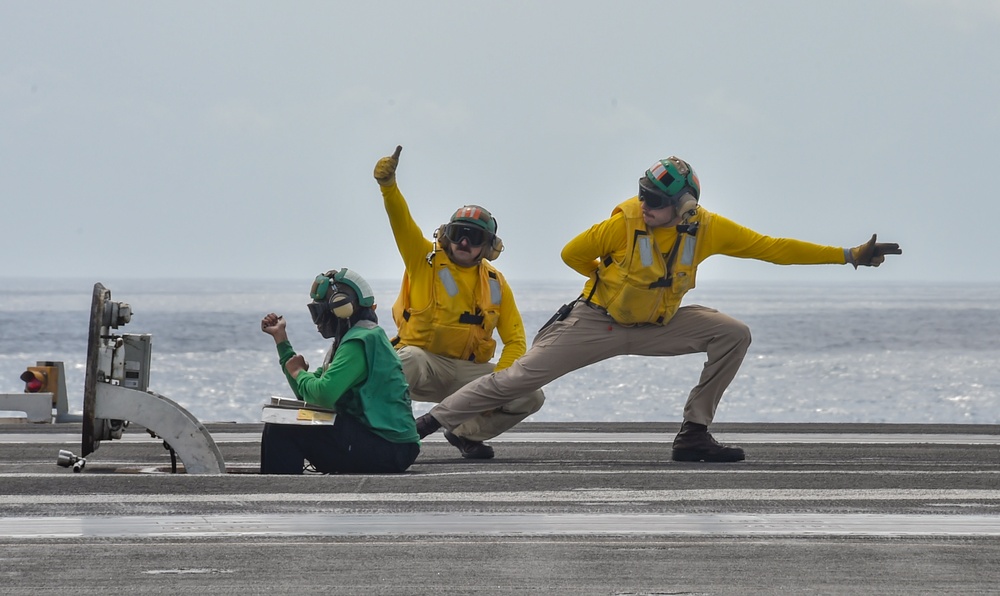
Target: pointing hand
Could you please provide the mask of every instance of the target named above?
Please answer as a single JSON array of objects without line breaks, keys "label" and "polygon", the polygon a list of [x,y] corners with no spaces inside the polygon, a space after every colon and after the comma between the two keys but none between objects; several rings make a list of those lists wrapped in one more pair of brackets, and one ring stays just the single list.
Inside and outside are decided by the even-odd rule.
[{"label": "pointing hand", "polygon": [[877,235],[873,234],[870,240],[866,243],[850,249],[851,262],[854,266],[856,270],[858,266],[872,266],[877,267],[883,263],[887,254],[903,254],[897,243],[876,243]]}]

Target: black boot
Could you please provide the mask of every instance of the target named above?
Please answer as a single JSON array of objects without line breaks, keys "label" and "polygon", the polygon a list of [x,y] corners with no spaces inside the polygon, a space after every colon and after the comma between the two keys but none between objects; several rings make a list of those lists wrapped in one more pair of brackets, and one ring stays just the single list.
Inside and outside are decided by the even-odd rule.
[{"label": "black boot", "polygon": [[739,447],[732,447],[719,444],[708,431],[707,426],[690,422],[684,421],[679,432],[673,442],[672,459],[678,461],[696,462],[700,461],[711,462],[736,462],[745,460],[745,454],[743,449]]},{"label": "black boot", "polygon": [[481,441],[475,441],[461,437],[447,430],[444,435],[448,442],[459,449],[463,458],[472,459],[492,459],[494,456],[494,451],[492,447]]},{"label": "black boot", "polygon": [[429,413],[426,413],[415,420],[417,430],[420,440],[432,434],[441,428],[441,423]]}]

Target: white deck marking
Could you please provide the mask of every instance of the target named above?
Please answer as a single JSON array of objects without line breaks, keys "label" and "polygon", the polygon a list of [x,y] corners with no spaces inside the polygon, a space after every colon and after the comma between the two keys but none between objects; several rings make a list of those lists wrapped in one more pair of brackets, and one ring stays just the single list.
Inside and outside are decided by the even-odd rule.
[{"label": "white deck marking", "polygon": [[987,537],[1000,536],[1000,516],[978,515],[844,514],[687,514],[669,515],[577,514],[394,514],[313,514],[284,515],[172,515],[168,516],[0,518],[0,537],[11,539],[122,538],[157,538],[299,536],[450,536],[477,535],[530,537],[559,535],[658,536],[666,535],[787,536],[867,536],[896,537],[912,536]]},{"label": "white deck marking", "polygon": [[705,489],[679,490],[622,490],[602,488],[554,491],[441,492],[301,493],[159,494],[96,493],[65,495],[0,495],[0,505],[75,505],[118,503],[122,504],[189,503],[296,503],[365,504],[385,502],[419,503],[599,503],[646,503],[692,501],[902,501],[996,501],[1000,505],[1000,490],[948,489]]}]

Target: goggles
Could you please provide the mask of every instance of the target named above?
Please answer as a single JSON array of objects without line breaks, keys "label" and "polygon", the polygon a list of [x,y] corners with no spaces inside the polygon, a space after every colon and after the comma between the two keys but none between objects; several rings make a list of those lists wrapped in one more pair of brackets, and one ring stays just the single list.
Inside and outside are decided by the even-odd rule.
[{"label": "goggles", "polygon": [[451,242],[458,244],[463,239],[467,240],[468,244],[472,247],[478,247],[484,245],[487,239],[487,232],[481,228],[477,226],[459,223],[450,223],[445,226],[444,233],[445,237]]},{"label": "goggles", "polygon": [[689,194],[695,201],[697,196],[692,188],[686,186],[677,194],[673,196],[668,196],[662,193],[647,188],[640,182],[638,197],[640,201],[650,209],[660,209],[670,206],[676,207],[684,202],[684,197]]},{"label": "goggles", "polygon": [[327,299],[330,296],[338,292],[338,287],[335,281],[330,277],[324,274],[320,274],[315,279],[310,290],[310,297],[314,300],[307,305],[314,324],[318,324],[322,321],[327,319],[331,312],[331,306]]},{"label": "goggles", "polygon": [[312,319],[312,322],[317,325],[329,318],[330,314],[329,306],[325,303],[321,302],[312,302],[307,305]]}]

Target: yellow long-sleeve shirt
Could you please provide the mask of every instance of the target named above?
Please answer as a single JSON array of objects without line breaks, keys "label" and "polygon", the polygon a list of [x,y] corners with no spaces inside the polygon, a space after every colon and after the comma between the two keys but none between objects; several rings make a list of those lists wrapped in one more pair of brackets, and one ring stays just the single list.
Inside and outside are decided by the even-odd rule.
[{"label": "yellow long-sleeve shirt", "polygon": [[[826,246],[789,238],[777,238],[766,236],[712,212],[698,229],[694,261],[695,267],[709,257],[716,254],[753,259],[784,265],[799,264],[845,264],[845,248]],[[566,264],[589,279],[584,288],[584,296],[590,295],[600,261],[609,257],[616,262],[623,262],[627,251],[633,250],[624,213],[617,210],[611,217],[582,232],[565,245],[561,255]],[[666,251],[675,244],[678,232],[674,226],[649,229],[656,246]],[[592,299],[602,306],[598,298]]]},{"label": "yellow long-sleeve shirt", "polygon": [[[380,187],[393,235],[408,276],[410,310],[416,312],[423,311],[431,306],[435,290],[434,284],[441,284],[435,269],[428,262],[428,256],[434,249],[434,242],[425,237],[413,218],[402,194],[396,184]],[[503,350],[494,370],[500,370],[509,366],[526,351],[527,344],[522,320],[511,289],[499,271],[484,262],[472,267],[459,267],[453,263],[444,251],[438,251],[435,259],[446,259],[459,292],[451,299],[459,310],[475,313],[477,309],[475,294],[481,278],[480,267],[489,267],[495,274],[501,288],[500,306],[496,329],[503,344]],[[466,343],[450,337],[443,350],[431,350],[444,356],[460,358],[466,347]],[[426,349],[435,341],[421,339],[401,329],[397,346],[413,345]],[[443,288],[438,287],[437,292],[444,292]]]}]

